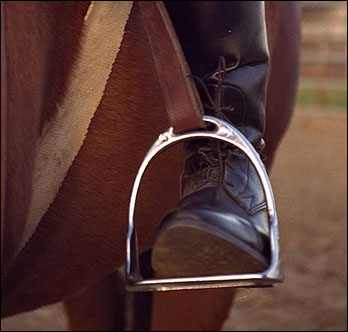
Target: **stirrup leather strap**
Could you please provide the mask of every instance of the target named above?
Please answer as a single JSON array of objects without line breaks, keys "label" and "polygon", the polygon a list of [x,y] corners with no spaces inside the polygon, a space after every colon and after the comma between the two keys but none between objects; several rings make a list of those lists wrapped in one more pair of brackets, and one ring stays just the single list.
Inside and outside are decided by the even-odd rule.
[{"label": "stirrup leather strap", "polygon": [[169,121],[171,127],[173,127],[175,133],[181,133],[195,129],[203,128],[204,124],[202,120],[203,108],[188,65],[166,9],[162,1],[140,1],[139,3],[145,27],[155,63],[159,81],[163,94],[163,98]]}]

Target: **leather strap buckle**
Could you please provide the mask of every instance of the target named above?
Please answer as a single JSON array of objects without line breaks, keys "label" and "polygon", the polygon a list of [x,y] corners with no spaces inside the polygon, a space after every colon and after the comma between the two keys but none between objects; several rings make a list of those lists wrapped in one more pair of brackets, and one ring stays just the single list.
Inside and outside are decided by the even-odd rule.
[{"label": "leather strap buckle", "polygon": [[[274,198],[269,178],[266,170],[258,154],[254,148],[241,132],[231,125],[224,121],[210,116],[205,116],[202,118],[205,123],[214,125],[213,129],[209,131],[193,131],[180,134],[175,134],[172,127],[159,136],[147,153],[138,171],[133,187],[129,207],[127,243],[126,280],[126,289],[132,291],[161,291],[187,289],[195,289],[229,287],[258,287],[269,286],[282,280],[280,257],[278,223]],[[266,270],[258,273],[227,275],[205,276],[174,278],[148,279],[143,278],[140,270],[135,219],[135,210],[138,193],[144,173],[153,160],[162,152],[168,148],[180,142],[198,138],[208,138],[218,140],[230,144],[243,152],[248,158],[255,168],[260,178],[263,188],[266,200],[269,220],[271,257],[270,264]]]}]

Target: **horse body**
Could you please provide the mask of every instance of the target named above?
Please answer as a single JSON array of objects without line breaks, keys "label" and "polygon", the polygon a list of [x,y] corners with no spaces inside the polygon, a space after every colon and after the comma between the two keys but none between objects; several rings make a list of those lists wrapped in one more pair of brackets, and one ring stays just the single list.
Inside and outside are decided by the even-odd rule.
[{"label": "horse body", "polygon": [[[80,295],[68,301],[68,310],[73,318],[73,328],[78,329],[83,320],[85,328],[96,329],[98,318],[105,323],[103,330],[116,328],[115,314],[121,310],[123,296],[110,276],[125,261],[125,241],[128,201],[133,181],[144,154],[155,138],[168,126],[157,76],[138,7],[135,2],[126,26],[121,48],[114,64],[102,99],[89,126],[87,135],[54,200],[27,244],[17,255],[30,202],[36,148],[43,126],[54,119],[57,105],[63,100],[71,70],[78,58],[79,45],[83,29],[83,20],[88,8],[89,2],[48,3],[36,2],[32,3],[4,2],[6,58],[7,66],[6,149],[2,149],[2,159],[6,151],[6,185],[2,203],[5,208],[4,244],[2,273],[3,281],[2,315],[7,316]],[[293,2],[268,2],[266,6],[272,69],[270,74],[267,106],[266,151],[270,162],[290,120],[296,88],[298,60],[298,9]],[[153,329],[217,329],[227,314],[234,291],[229,289],[154,294]],[[140,248],[143,252],[150,249],[159,219],[178,199],[178,187],[182,161],[181,150],[176,148],[156,161],[144,182],[139,200],[138,217]],[[96,307],[91,299],[104,304],[94,317],[85,313]],[[193,317],[188,314],[194,308],[205,317]],[[89,303],[84,311],[76,309],[81,303]],[[113,296],[104,296],[108,289]],[[178,323],[177,314],[184,318]],[[23,53],[29,55],[23,61]],[[285,35],[288,42],[282,43]]]}]

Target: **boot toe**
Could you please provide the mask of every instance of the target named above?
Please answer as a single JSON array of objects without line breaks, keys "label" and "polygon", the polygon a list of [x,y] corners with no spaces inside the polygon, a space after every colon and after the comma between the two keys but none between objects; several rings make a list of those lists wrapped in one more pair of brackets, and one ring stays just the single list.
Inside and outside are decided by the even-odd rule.
[{"label": "boot toe", "polygon": [[199,276],[235,274],[242,273],[251,273],[263,271],[268,267],[268,260],[263,253],[265,247],[265,240],[249,221],[237,215],[226,214],[207,208],[190,207],[169,213],[164,219],[158,232],[152,251],[152,267],[161,277]]}]

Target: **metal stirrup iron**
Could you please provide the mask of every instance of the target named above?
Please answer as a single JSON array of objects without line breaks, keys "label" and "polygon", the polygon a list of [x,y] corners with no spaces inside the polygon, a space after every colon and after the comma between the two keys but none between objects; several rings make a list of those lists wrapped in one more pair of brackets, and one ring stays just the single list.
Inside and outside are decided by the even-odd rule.
[{"label": "metal stirrup iron", "polygon": [[[131,291],[161,291],[187,289],[195,289],[229,287],[258,287],[269,286],[282,280],[280,261],[278,223],[273,193],[267,172],[256,150],[240,131],[225,121],[209,116],[202,116],[202,106],[187,64],[164,4],[160,1],[138,2],[142,14],[164,97],[164,101],[171,127],[159,136],[147,153],[138,171],[133,187],[129,207],[127,243],[126,288]],[[270,246],[271,254],[269,267],[263,272],[228,275],[165,278],[145,280],[141,274],[137,244],[136,225],[134,217],[138,192],[144,173],[153,160],[162,152],[168,148],[178,143],[197,138],[208,138],[229,144],[243,152],[253,165],[260,179],[266,199],[270,233]],[[198,129],[208,126],[213,129],[203,131]],[[176,89],[175,94],[172,93],[172,89]],[[171,85],[175,81],[175,88]]]}]

